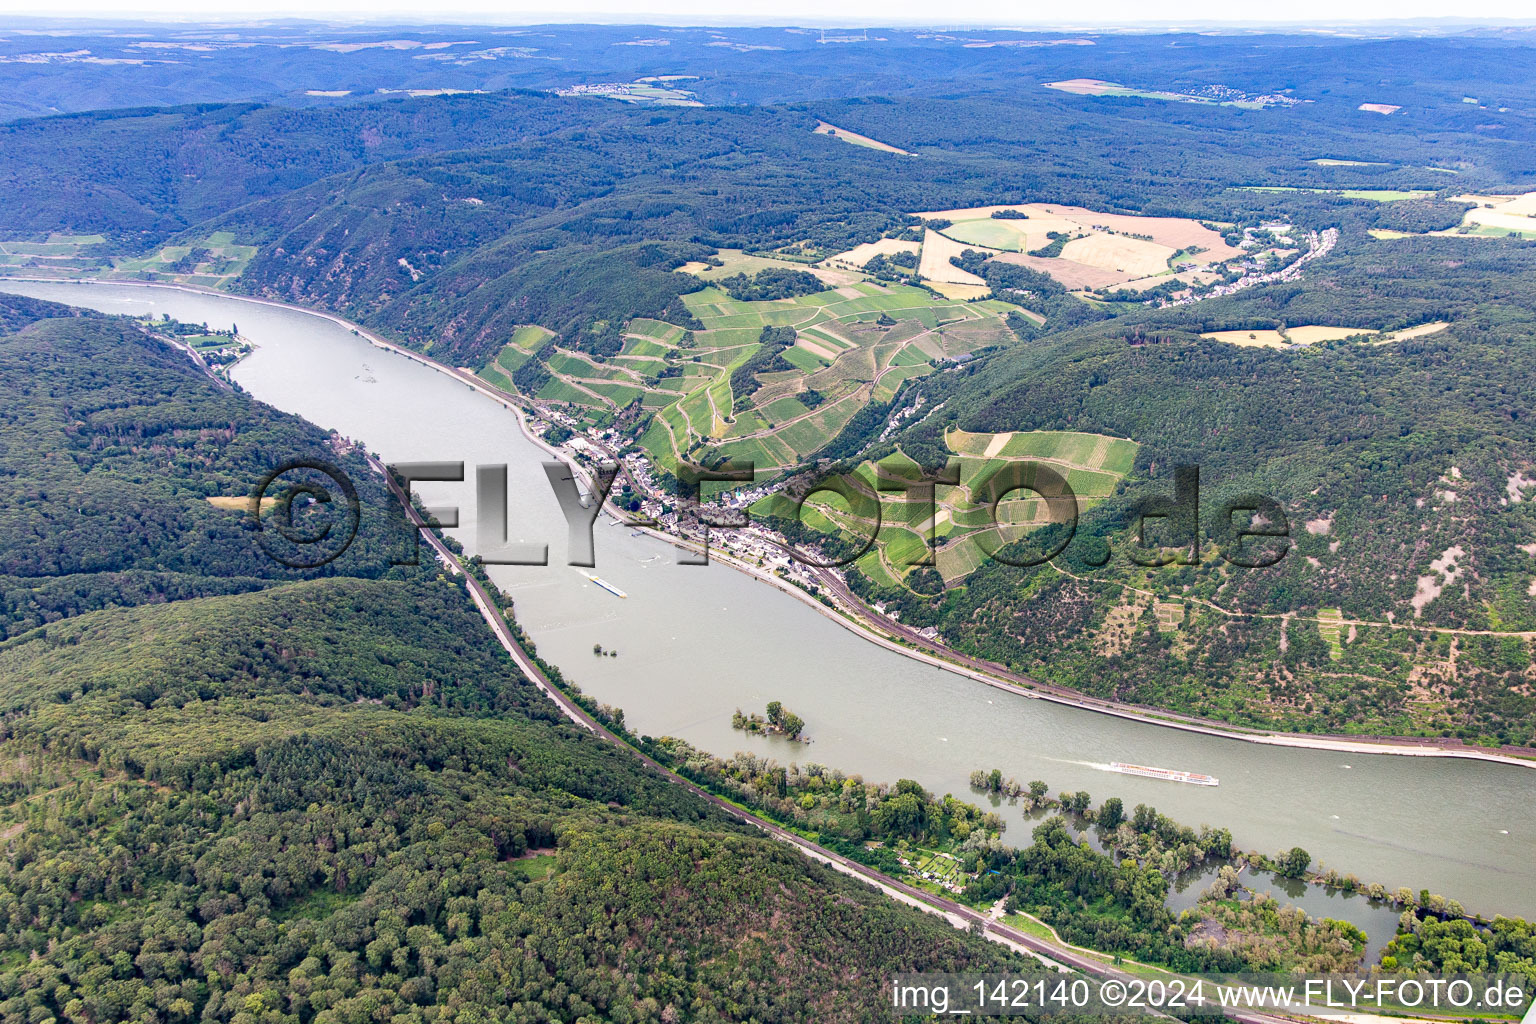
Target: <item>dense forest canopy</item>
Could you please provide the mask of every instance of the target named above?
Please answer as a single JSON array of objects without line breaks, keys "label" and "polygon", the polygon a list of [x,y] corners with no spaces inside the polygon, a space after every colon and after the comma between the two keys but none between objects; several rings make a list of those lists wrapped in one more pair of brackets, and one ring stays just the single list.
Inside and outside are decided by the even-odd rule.
[{"label": "dense forest canopy", "polygon": [[390,539],[399,535],[382,485],[357,454],[337,451],[326,432],[207,381],[180,351],[119,319],[80,316],[65,307],[7,295],[0,302],[7,333],[0,341],[0,501],[7,510],[5,538],[0,547],[0,635],[8,635],[91,609],[261,588],[302,575],[272,560],[254,542],[244,515],[210,503],[209,498],[244,500],[264,474],[289,460],[305,457],[339,463],[357,484],[366,520],[355,544],[324,572],[373,577],[388,569]]},{"label": "dense forest canopy", "polygon": [[269,458],[321,451],[350,467],[372,515],[383,517],[387,494],[356,454],[332,451],[320,430],[223,387],[136,324],[9,296],[0,297],[0,481],[5,489],[0,548],[8,556],[6,639],[0,645],[0,1020],[302,1021],[389,1020],[864,1020],[880,1000],[880,981],[895,969],[978,970],[1018,966],[1005,951],[887,899],[756,834],[568,720],[513,667],[458,583],[433,562],[391,568],[386,545],[365,543],[305,579],[269,562],[242,528],[244,514],[205,499],[249,491]]}]

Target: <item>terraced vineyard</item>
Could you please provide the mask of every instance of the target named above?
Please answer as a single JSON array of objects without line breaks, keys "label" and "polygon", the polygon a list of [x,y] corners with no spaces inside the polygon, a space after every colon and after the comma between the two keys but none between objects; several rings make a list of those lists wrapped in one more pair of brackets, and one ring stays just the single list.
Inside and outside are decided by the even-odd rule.
[{"label": "terraced vineyard", "polygon": [[43,240],[0,240],[0,268],[42,277],[94,277],[106,280],[165,280],[214,288],[225,287],[238,278],[257,251],[257,246],[237,243],[234,232],[218,230],[191,244],[165,245],[141,257],[121,258],[108,255],[107,236],[99,234],[84,235],[50,234]]},{"label": "terraced vineyard", "polygon": [[182,282],[217,288],[238,278],[257,251],[257,246],[237,244],[234,233],[219,230],[195,244],[166,246],[143,258],[115,262],[109,277],[137,277],[146,273],[173,277]]},{"label": "terraced vineyard", "polygon": [[544,328],[533,325],[524,325],[517,328],[511,339],[490,363],[478,371],[480,376],[500,388],[509,392],[515,390],[510,376],[534,355],[540,348],[555,337],[554,333]]},{"label": "terraced vineyard", "polygon": [[[876,463],[865,462],[855,472],[865,499],[856,510],[844,497],[828,492],[815,492],[806,503],[801,522],[819,532],[856,541],[877,529],[870,498],[880,501],[877,542],[854,563],[859,571],[883,588],[905,587],[913,571],[930,563],[949,586],[971,574],[992,552],[1052,520],[1046,501],[1030,490],[1016,490],[1001,496],[993,521],[991,481],[1009,463],[1031,462],[1049,465],[1068,481],[1081,510],[1108,496],[1133,465],[1138,447],[1135,441],[1087,433],[1041,431],[986,434],[957,431],[945,435],[957,465],[959,485],[936,487],[933,509],[903,490],[879,490],[880,477],[892,482],[915,479],[917,464],[900,451]],[[780,493],[763,498],[752,508],[755,514],[793,518],[794,501]],[[1024,480],[1033,482],[1033,475],[1026,470]]]},{"label": "terraced vineyard", "polygon": [[[562,405],[583,422],[605,425],[621,418],[639,430],[639,442],[656,466],[671,472],[681,457],[695,461],[725,456],[754,461],[760,480],[800,463],[827,444],[867,403],[890,401],[903,383],[983,349],[1017,341],[1001,318],[1016,306],[1000,301],[966,302],[941,298],[923,288],[858,281],[784,300],[740,301],[713,285],[684,297],[684,303],[703,328],[691,331],[664,321],[637,318],[626,325],[622,349],[615,356],[597,357],[557,345],[543,358],[550,375],[535,394],[541,401]],[[511,374],[554,336],[524,327],[480,374],[500,386],[509,387]],[[783,332],[765,337],[765,327],[792,330],[792,344]]]},{"label": "terraced vineyard", "polygon": [[0,240],[0,267],[34,270],[60,269],[74,271],[93,261],[84,261],[80,258],[83,250],[106,243],[104,234],[76,235],[51,233],[46,236],[32,239],[18,239]]}]

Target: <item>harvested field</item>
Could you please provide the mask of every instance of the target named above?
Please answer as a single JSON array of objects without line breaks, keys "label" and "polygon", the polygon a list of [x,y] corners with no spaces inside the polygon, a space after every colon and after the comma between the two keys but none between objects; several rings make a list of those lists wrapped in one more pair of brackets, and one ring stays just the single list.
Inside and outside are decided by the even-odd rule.
[{"label": "harvested field", "polygon": [[958,257],[967,249],[979,248],[966,245],[928,229],[925,234],[919,268],[919,272],[930,281],[985,287],[985,281],[976,275],[963,270],[950,263],[950,257]]},{"label": "harvested field", "polygon": [[[205,499],[210,505],[223,510],[241,512],[248,510],[250,506],[250,496],[210,496]],[[274,497],[262,497],[260,501],[260,510],[265,511],[276,505],[278,499]]]},{"label": "harvested field", "polygon": [[1210,271],[1196,270],[1182,272],[1176,274],[1168,271],[1128,281],[1121,286],[1125,289],[1139,291],[1158,286],[1175,280],[1185,284],[1203,284],[1219,279],[1219,275]]},{"label": "harvested field", "polygon": [[1372,329],[1342,326],[1309,325],[1288,328],[1285,333],[1291,344],[1306,345],[1335,340],[1360,335],[1373,335],[1379,332]]},{"label": "harvested field", "polygon": [[679,268],[679,272],[685,272],[704,280],[712,282],[738,274],[753,275],[765,269],[796,270],[812,273],[830,287],[840,287],[863,279],[859,275],[823,266],[748,254],[741,250],[723,249],[716,254],[723,266],[716,266],[694,262]]},{"label": "harvested field", "polygon": [[861,269],[871,259],[878,255],[892,255],[899,252],[918,253],[921,248],[920,243],[890,238],[882,238],[875,242],[862,244],[851,249],[828,258],[822,262],[822,266],[839,266],[850,269]]},{"label": "harvested field", "polygon": [[1202,338],[1242,347],[1257,347],[1280,348],[1289,347],[1285,337],[1277,330],[1237,330],[1227,331],[1208,332],[1201,335]]},{"label": "harvested field", "polygon": [[1437,321],[1392,332],[1373,340],[1372,344],[1381,345],[1432,335],[1445,330],[1451,325],[1447,322]]},{"label": "harvested field", "polygon": [[[1219,232],[1190,219],[1104,213],[1073,206],[1050,204],[1018,204],[922,212],[916,216],[953,221],[942,236],[965,247],[1004,252],[996,258],[1046,273],[1070,289],[1093,289],[1118,286],[1167,274],[1171,257],[1182,251],[1179,262],[1205,267],[1240,256],[1243,250],[1228,245]],[[1051,233],[1070,236],[1059,258],[1028,257],[1027,252],[1048,246]],[[991,217],[994,212],[1011,209],[1027,214],[1027,219]],[[938,263],[925,258],[923,275],[960,284],[951,277],[930,275],[927,268]]]},{"label": "harvested field", "polygon": [[858,146],[906,156],[912,155],[910,152],[854,132],[835,126],[823,121],[818,121],[818,125],[814,130],[815,134],[827,135]]},{"label": "harvested field", "polygon": [[1201,337],[1244,347],[1284,348],[1309,345],[1363,335],[1374,335],[1378,333],[1375,329],[1341,326],[1305,325],[1288,328],[1284,331],[1272,330],[1245,330],[1210,332],[1201,335]]},{"label": "harvested field", "polygon": [[934,289],[947,298],[962,300],[971,300],[983,298],[990,293],[990,288],[984,285],[972,285],[938,282],[930,284]]},{"label": "harvested field", "polygon": [[1106,234],[1095,234],[1068,242],[1062,252],[1061,258],[1085,265],[1125,275],[1125,280],[1152,275],[1168,269],[1168,259],[1174,255],[1175,248],[1122,235]]},{"label": "harvested field", "polygon": [[1085,78],[1077,78],[1061,81],[1046,83],[1046,87],[1078,95],[1106,95],[1114,92],[1123,91],[1124,87],[1112,82],[1101,80]]},{"label": "harvested field", "polygon": [[1114,286],[1126,279],[1126,275],[1061,258],[1049,259],[1017,253],[1006,253],[994,258],[1001,262],[1014,263],[1049,275],[1065,287],[1072,290],[1091,289]]},{"label": "harvested field", "polygon": [[1088,227],[1099,226],[1124,234],[1150,236],[1156,243],[1178,249],[1197,246],[1206,250],[1197,256],[1201,262],[1219,262],[1242,254],[1242,250],[1227,245],[1220,234],[1194,220],[1184,218],[1156,217],[1098,212],[1079,207],[1050,204],[1038,208],[1043,211]]},{"label": "harvested field", "polygon": [[1469,227],[1495,229],[1492,233],[1515,232],[1536,232],[1536,191],[1519,195],[1461,195],[1454,197],[1449,201],[1476,203],[1464,216],[1462,228],[1440,233],[1457,233]]},{"label": "harvested field", "polygon": [[1063,217],[1048,214],[1037,208],[1029,208],[1030,216],[1028,220],[987,218],[958,221],[943,231],[946,235],[971,245],[1010,251],[1023,252],[1050,244],[1052,232],[1070,235],[1086,233],[1089,229],[1079,222]]}]

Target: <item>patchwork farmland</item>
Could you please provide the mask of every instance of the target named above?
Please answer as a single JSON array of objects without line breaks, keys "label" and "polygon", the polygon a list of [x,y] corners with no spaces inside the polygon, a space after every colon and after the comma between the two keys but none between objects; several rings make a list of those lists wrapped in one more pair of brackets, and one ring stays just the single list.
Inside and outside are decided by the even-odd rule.
[{"label": "patchwork farmland", "polygon": [[1517,195],[1481,195],[1471,194],[1454,196],[1448,201],[1471,203],[1461,225],[1456,228],[1432,233],[1494,237],[1508,237],[1523,238],[1536,237],[1536,191]]},{"label": "patchwork farmland", "polygon": [[[842,496],[824,491],[810,495],[800,521],[812,530],[858,542],[877,530],[871,500],[879,500],[879,521],[875,544],[854,563],[860,572],[885,589],[907,587],[911,574],[931,564],[948,587],[968,576],[994,551],[1052,520],[1046,501],[1030,490],[1016,490],[1001,497],[993,523],[991,483],[1009,463],[1046,464],[1067,480],[1081,510],[1112,494],[1117,483],[1132,469],[1138,445],[1132,440],[1087,433],[1044,431],[980,434],[955,430],[945,437],[957,465],[959,485],[936,487],[932,513],[924,502],[909,500],[906,491],[878,490],[879,479],[910,480],[919,467],[900,451],[876,463],[865,462],[853,472],[865,497],[857,510]],[[761,499],[753,508],[754,514],[794,518],[794,500],[781,493]],[[1034,482],[1032,473],[1026,471],[1025,480]]]},{"label": "patchwork farmland", "polygon": [[952,266],[948,260],[969,248],[988,253],[1000,261],[1019,264],[1049,275],[1069,289],[1095,289],[1128,286],[1144,288],[1245,255],[1243,250],[1228,244],[1220,232],[1190,219],[1103,213],[1077,207],[1052,204],[1013,204],[922,212],[915,215],[927,222],[950,224],[926,231],[920,269],[924,276],[954,286],[981,284],[980,278]]},{"label": "patchwork farmland", "polygon": [[[677,268],[707,285],[680,298],[689,315],[669,317],[679,323],[639,318],[626,323],[619,352],[602,356],[581,352],[541,328],[523,327],[479,373],[490,382],[511,391],[513,375],[532,358],[542,363],[534,399],[570,414],[581,427],[614,426],[637,442],[657,469],[671,473],[680,461],[751,460],[762,482],[801,465],[831,442],[862,408],[893,399],[905,382],[961,362],[980,350],[1017,343],[1004,317],[1015,311],[1038,323],[1042,316],[990,296],[986,282],[950,262],[969,248],[984,248],[1001,258],[1039,265],[1071,286],[1152,283],[1170,278],[1184,259],[1203,267],[1244,253],[1227,244],[1219,232],[1189,220],[1103,214],[1075,207],[1026,205],[936,211],[913,215],[926,221],[841,253],[812,252],[806,242],[774,252],[723,251]],[[811,294],[749,301],[732,297],[735,279],[773,273],[811,275],[825,287]],[[975,531],[962,516],[955,543],[942,548],[944,576],[965,575],[981,555]],[[1091,474],[1071,482],[1090,501],[1117,480],[1086,456],[1046,452],[1071,472]],[[989,460],[1014,455],[958,450],[968,474]],[[1071,233],[1052,257],[1030,256],[1026,250],[1051,244],[1057,232]],[[1019,497],[1015,516],[1025,516],[1031,500]],[[998,210],[1018,211],[1022,217],[992,218]]]},{"label": "patchwork farmland", "polygon": [[[827,444],[866,404],[892,400],[901,384],[983,349],[1016,341],[1001,317],[1017,307],[1004,302],[950,300],[910,285],[882,285],[843,271],[838,277],[853,282],[791,299],[741,302],[713,285],[683,297],[684,305],[703,327],[692,331],[660,320],[636,319],[627,324],[620,352],[601,358],[566,347],[542,328],[522,327],[495,358],[477,372],[488,381],[510,391],[512,373],[542,350],[547,376],[534,397],[569,412],[585,425],[605,425],[619,421],[638,432],[638,442],[656,467],[671,472],[682,458],[696,462],[724,457],[753,460],[761,480],[801,463]],[[712,278],[733,267],[761,269],[762,258],[731,254],[726,267],[707,270]],[[764,328],[788,328],[794,333],[790,344],[764,340]]]},{"label": "patchwork farmland", "polygon": [[[523,327],[478,373],[508,391],[518,370],[534,358],[540,363],[532,398],[569,414],[580,427],[614,427],[635,441],[658,470],[671,473],[680,461],[751,460],[762,483],[801,465],[827,446],[866,405],[891,401],[904,383],[964,361],[977,351],[1017,343],[1005,317],[1015,311],[1038,324],[1043,316],[992,297],[986,281],[951,262],[970,248],[1041,270],[1069,288],[1154,287],[1250,254],[1228,242],[1219,229],[1187,219],[1113,214],[1054,204],[1015,204],[913,213],[904,227],[843,252],[818,251],[806,241],[770,253],[726,249],[677,268],[706,286],[680,298],[688,314],[668,316],[673,322],[640,318],[625,324],[620,351],[600,356],[582,352],[541,328]],[[967,485],[981,468],[1027,454],[1060,463],[1080,497],[1089,502],[1107,493],[1125,470],[1112,468],[1135,447],[1104,439],[1104,450],[970,451],[966,437],[955,435]],[[1008,520],[990,536],[976,509],[940,510],[939,571],[947,581],[969,574],[984,556],[983,546],[1036,524],[1036,500],[1018,495],[1005,503]],[[747,300],[744,279],[800,280],[780,298]],[[898,582],[906,575],[890,568],[885,539],[867,567]],[[911,548],[916,533],[892,535],[898,555]],[[823,288],[804,295],[807,273]]]},{"label": "patchwork farmland", "polygon": [[110,256],[106,236],[52,234],[43,239],[14,239],[0,241],[0,269],[44,277],[90,277],[106,280],[159,280],[222,289],[238,278],[257,251],[257,246],[238,243],[233,232],[220,231],[188,244],[165,245],[141,257],[125,258]]}]

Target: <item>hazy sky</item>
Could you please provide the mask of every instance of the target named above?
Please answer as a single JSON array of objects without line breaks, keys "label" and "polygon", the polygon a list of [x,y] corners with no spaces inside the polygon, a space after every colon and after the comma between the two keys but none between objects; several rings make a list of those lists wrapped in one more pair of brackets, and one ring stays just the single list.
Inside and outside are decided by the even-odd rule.
[{"label": "hazy sky", "polygon": [[293,0],[53,0],[0,0],[0,15],[129,18],[151,16],[198,21],[280,17],[517,23],[548,21],[658,22],[697,24],[828,24],[1050,25],[1119,24],[1165,21],[1183,24],[1200,21],[1337,24],[1344,21],[1418,18],[1515,19],[1536,25],[1529,0],[1466,0],[1449,6],[1442,0],[1288,0],[1254,3],[1237,0],[1082,0],[1072,3],[1005,0],[799,0],[548,0]]}]

